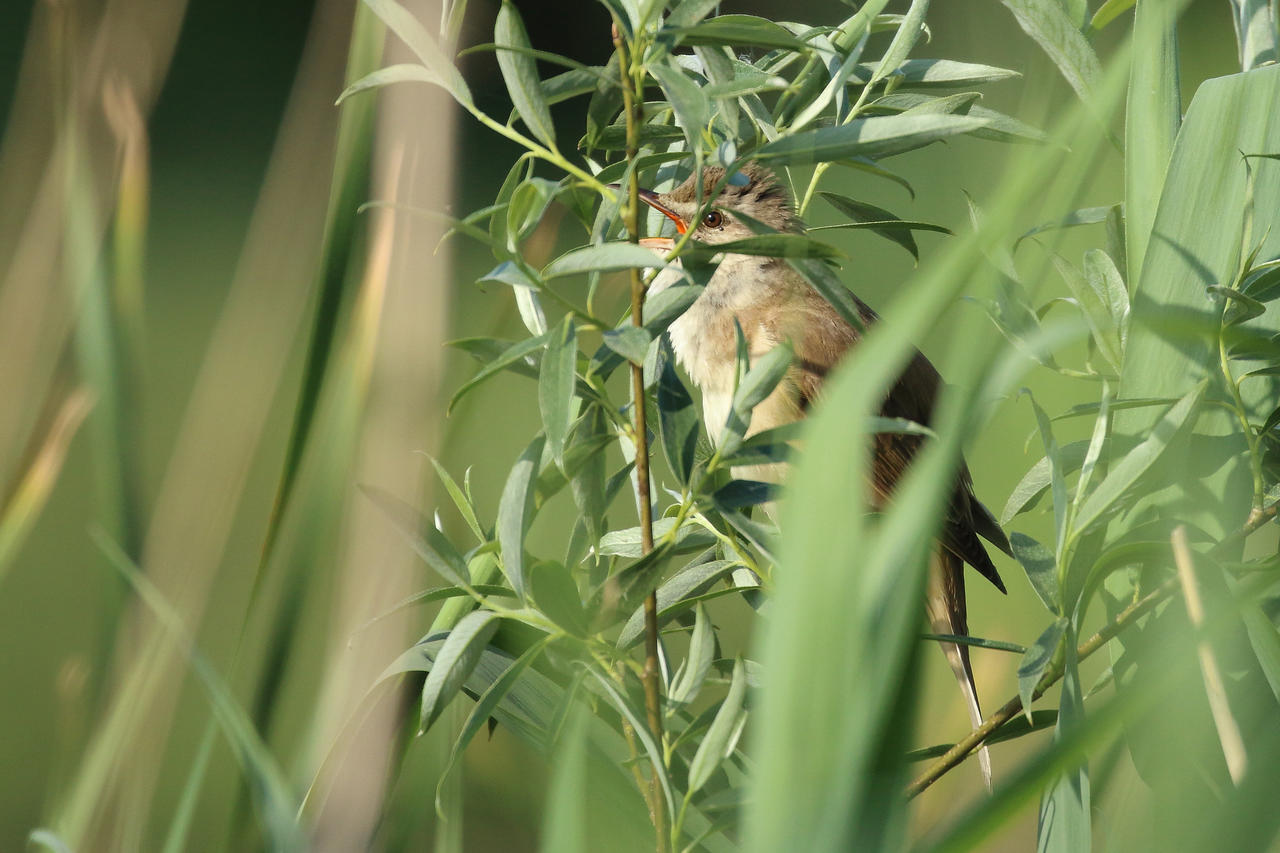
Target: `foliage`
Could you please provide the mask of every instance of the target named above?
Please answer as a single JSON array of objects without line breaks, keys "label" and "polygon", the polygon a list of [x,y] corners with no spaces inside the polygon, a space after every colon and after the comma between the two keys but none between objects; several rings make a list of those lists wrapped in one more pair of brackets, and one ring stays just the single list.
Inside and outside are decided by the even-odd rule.
[{"label": "foliage", "polygon": [[[441,818],[460,819],[455,787],[462,757],[486,726],[501,726],[552,760],[541,841],[544,850],[825,851],[908,847],[907,804],[983,744],[1054,733],[956,822],[913,842],[919,849],[974,850],[1037,800],[1039,850],[1077,850],[1137,831],[1153,849],[1265,848],[1280,830],[1272,798],[1280,764],[1279,560],[1250,537],[1274,524],[1280,492],[1280,228],[1280,131],[1262,118],[1280,98],[1276,27],[1268,3],[1233,1],[1243,74],[1203,82],[1182,115],[1174,2],[1002,1],[1077,96],[1046,131],[980,105],[982,87],[1018,76],[1010,69],[928,56],[927,0],[890,14],[887,0],[868,0],[832,27],[716,12],[709,0],[601,0],[615,26],[613,58],[595,67],[537,49],[511,0],[501,3],[490,45],[512,105],[508,116],[487,113],[456,66],[465,0],[449,3],[433,28],[393,0],[365,0],[352,46],[344,123],[318,278],[321,300],[255,591],[281,559],[285,512],[298,501],[308,448],[337,446],[320,473],[315,520],[332,519],[355,418],[320,432],[325,387],[349,414],[362,408],[375,326],[353,324],[354,358],[335,357],[371,132],[371,90],[419,82],[444,90],[471,118],[520,149],[492,203],[448,222],[452,236],[483,246],[495,265],[479,280],[508,286],[528,336],[454,341],[480,364],[449,405],[505,376],[535,382],[539,427],[510,466],[494,514],[487,515],[455,460],[431,461],[454,513],[428,517],[373,486],[363,491],[437,580],[396,609],[443,601],[428,631],[385,668],[366,699],[405,681],[421,696],[407,734],[454,729],[434,790]],[[822,403],[804,423],[752,433],[752,412],[792,366],[786,345],[753,360],[740,345],[733,401],[724,423],[707,423],[663,333],[699,295],[726,252],[681,235],[665,258],[637,241],[667,224],[641,204],[637,188],[669,189],[705,165],[724,166],[725,182],[752,161],[777,170],[804,216],[818,198],[844,221],[825,228],[869,231],[922,263],[900,300],[829,379]],[[1032,410],[1040,452],[1003,506],[1015,557],[1044,608],[1037,631],[1014,642],[920,634],[919,608],[930,550],[962,455],[1003,400]],[[216,731],[232,742],[270,848],[294,849],[317,806],[311,790],[297,804],[277,760],[159,589],[135,568],[128,517],[101,538],[107,553],[198,675],[216,713],[169,829],[169,850],[185,845]],[[841,172],[914,189],[889,158],[964,137],[1003,145],[1010,165],[998,187],[969,203],[969,229],[930,223],[835,191]],[[1016,693],[961,742],[915,750],[920,658],[939,639],[1020,655]],[[934,424],[879,418],[879,403],[920,340],[962,294],[982,308],[963,317]],[[39,509],[89,397],[75,392],[0,512],[0,579]],[[782,257],[854,325],[840,251],[811,236],[760,232],[731,251]],[[80,849],[119,741],[103,737],[49,828],[32,832],[32,844]],[[865,503],[869,436],[910,431],[926,441],[890,508],[875,515]],[[1095,816],[1122,753],[1153,789],[1153,829],[1136,814],[1100,830]],[[80,343],[88,374],[113,411],[123,405],[93,353],[107,350],[106,318],[89,312]],[[1106,205],[1080,206],[1081,186],[1116,151],[1123,157],[1124,183]],[[528,247],[562,210],[577,243],[546,263],[533,263]],[[551,554],[530,545],[530,530],[559,499],[577,510]],[[1051,375],[1090,401],[1061,411],[1022,388],[1028,374]],[[734,607],[760,624],[751,648],[737,649],[713,617]],[[416,59],[378,69],[372,14]],[[735,476],[735,468],[788,461],[787,491]],[[617,320],[597,308],[621,272],[632,282],[632,308]],[[559,126],[551,107],[574,98],[586,102],[582,133]],[[1105,648],[1112,665],[1094,686],[1083,682],[1080,663]],[[1116,56],[1097,55],[1099,31],[1130,26]],[[646,298],[642,278],[678,268],[679,284]],[[1063,254],[1068,228],[1099,238],[1077,259]],[[1036,515],[1052,518],[1042,542],[1020,529]],[[281,618],[279,655],[286,657],[297,611]],[[922,253],[917,233],[944,234],[941,250]],[[128,724],[128,707],[102,726],[109,734]],[[378,314],[360,295],[357,320]]]},{"label": "foliage", "polygon": [[[1128,197],[1109,207],[1073,212],[1023,235],[1107,220],[1111,245],[1086,252],[1080,267],[1045,247],[1069,294],[1040,301],[998,240],[1028,201],[1028,179],[1064,162],[1061,152],[1041,148],[1025,156],[1007,191],[947,257],[956,281],[922,273],[919,302],[872,332],[809,427],[779,531],[747,508],[773,499],[773,491],[731,476],[733,465],[786,458],[795,430],[748,436],[751,408],[774,388],[791,360],[787,349],[741,365],[729,423],[702,423],[661,333],[700,290],[719,257],[683,237],[665,260],[634,244],[635,182],[662,190],[707,163],[734,171],[753,159],[784,170],[803,214],[818,194],[847,217],[918,255],[911,230],[938,229],[818,188],[833,165],[899,180],[881,165],[888,157],[958,135],[1039,142],[1042,133],[975,104],[978,86],[1014,72],[948,60],[914,58],[929,4],[916,0],[905,15],[884,14],[885,2],[868,2],[833,28],[708,13],[712,3],[609,2],[619,46],[608,66],[589,67],[533,49],[514,5],[503,3],[492,42],[514,109],[506,123],[482,112],[429,33],[390,0],[368,2],[422,62],[377,71],[346,94],[401,80],[441,85],[476,119],[524,147],[494,203],[454,223],[457,231],[488,246],[498,266],[484,278],[511,285],[530,336],[526,341],[467,340],[483,367],[465,391],[506,370],[537,377],[543,428],[512,468],[496,518],[488,523],[442,470],[451,498],[480,541],[464,553],[422,521],[402,529],[443,574],[474,598],[475,612],[426,636],[410,653],[424,670],[423,724],[457,688],[483,698],[476,711],[500,720],[534,705],[548,712],[515,725],[545,748],[576,701],[588,702],[598,723],[585,736],[604,753],[630,755],[615,771],[653,777],[649,807],[672,849],[724,849],[740,836],[750,849],[828,849],[901,843],[905,736],[911,717],[915,624],[928,536],[959,448],[996,396],[1009,392],[1028,358],[1095,388],[1094,428],[1088,442],[1058,446],[1052,417],[1033,400],[1045,454],[1011,496],[1006,522],[1050,495],[1056,536],[1048,546],[1019,533],[1016,552],[1049,612],[1047,629],[1027,648],[1019,675],[1022,708],[1060,676],[1064,681],[1041,820],[1041,848],[1080,850],[1090,839],[1090,776],[1078,744],[1088,729],[1134,723],[1151,705],[1126,701],[1132,682],[1155,665],[1127,651],[1115,658],[1121,688],[1112,703],[1129,713],[1086,714],[1076,649],[1090,604],[1101,595],[1113,617],[1161,582],[1172,564],[1168,535],[1176,524],[1194,525],[1203,571],[1238,591],[1221,619],[1253,627],[1256,661],[1274,686],[1275,624],[1257,617],[1274,559],[1240,562],[1240,526],[1276,500],[1276,342],[1266,330],[1276,250],[1268,240],[1278,178],[1266,162],[1238,156],[1280,148],[1261,124],[1235,121],[1277,94],[1274,71],[1206,84],[1179,130],[1172,13],[1141,4],[1129,97],[1129,135],[1165,132],[1166,148],[1130,150]],[[946,401],[948,418],[889,514],[876,522],[855,511],[866,453],[848,424],[869,419],[931,307],[958,291],[966,279],[993,285],[989,314],[1019,357],[987,346],[956,371],[978,399]],[[1072,9],[1053,2],[1006,3],[1083,99],[1065,130],[1096,145],[1123,78],[1103,69]],[[757,663],[727,657],[703,602],[726,596],[769,610],[760,650],[767,690],[744,705]],[[618,323],[596,316],[593,299],[607,272],[662,267],[680,257],[685,281]],[[636,433],[634,406],[651,407],[671,479],[638,500],[653,502],[652,550],[642,527],[618,526],[614,500],[639,469],[648,481],[648,437]],[[656,587],[662,688],[661,727],[646,723],[639,666],[627,652],[642,636],[640,601]],[[542,506],[567,485],[580,514],[561,555],[530,555],[524,537]],[[585,242],[538,270],[521,250],[555,201],[573,213]],[[573,154],[561,149],[548,106],[570,97],[588,97],[588,125]],[[498,596],[470,587],[465,568],[492,553],[510,591]],[[1193,451],[1206,477],[1192,509],[1182,474],[1200,436],[1221,436],[1213,451]],[[848,310],[823,265],[793,263],[836,307]],[[619,401],[615,372],[628,363],[642,371],[644,398]],[[753,712],[762,716],[748,751],[739,738]],[[775,252],[766,233],[734,250]],[[582,818],[557,795],[551,811],[564,821]],[[1073,320],[1050,327],[1045,314],[1062,304]],[[569,69],[543,80],[534,59]],[[878,32],[892,33],[878,55],[868,52]],[[1151,624],[1129,627],[1125,643],[1152,631]],[[1224,142],[1212,130],[1235,126],[1240,138]],[[558,181],[540,175],[539,160],[562,172]],[[1174,604],[1149,623],[1177,617]],[[816,740],[814,727],[841,721]],[[627,107],[649,87],[641,109]]]}]

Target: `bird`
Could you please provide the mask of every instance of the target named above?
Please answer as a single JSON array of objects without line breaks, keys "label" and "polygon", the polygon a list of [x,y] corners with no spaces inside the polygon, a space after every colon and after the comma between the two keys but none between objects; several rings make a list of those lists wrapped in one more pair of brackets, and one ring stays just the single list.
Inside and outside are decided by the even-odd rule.
[{"label": "bird", "polygon": [[[732,407],[737,367],[737,328],[741,329],[752,361],[786,342],[793,348],[794,361],[785,379],[752,413],[748,435],[800,420],[822,397],[825,378],[859,342],[862,332],[849,323],[784,258],[726,253],[701,294],[667,329],[675,357],[700,391],[705,424],[724,425]],[[727,175],[725,168],[708,165],[666,194],[642,189],[639,198],[673,222],[678,233],[712,246],[750,237],[763,229],[802,235],[805,229],[786,190],[768,168],[751,161]],[[934,633],[968,636],[964,567],[966,562],[1004,594],[1006,588],[979,535],[1012,557],[1011,545],[995,519],[975,495],[971,475],[962,459],[931,563],[926,598],[926,614]],[[942,381],[938,370],[917,349],[885,398],[879,414],[930,425]],[[923,436],[898,433],[874,434],[870,482],[873,508],[883,508],[924,441]],[[939,643],[958,682],[974,728],[983,721],[967,645]],[[733,470],[734,476],[778,482],[785,478],[785,464]],[[674,264],[659,271],[648,286],[650,296],[682,280],[683,272]],[[640,244],[668,254],[675,246],[675,237],[646,237]],[[876,323],[878,315],[855,294],[853,300],[864,326]],[[984,746],[978,756],[984,781],[991,788],[990,758]]]}]

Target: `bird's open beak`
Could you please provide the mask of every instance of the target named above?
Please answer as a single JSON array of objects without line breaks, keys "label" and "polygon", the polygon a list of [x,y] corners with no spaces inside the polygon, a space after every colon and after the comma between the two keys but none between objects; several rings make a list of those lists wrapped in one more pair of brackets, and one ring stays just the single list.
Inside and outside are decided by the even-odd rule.
[{"label": "bird's open beak", "polygon": [[[674,223],[678,233],[682,235],[688,231],[688,224],[675,212],[661,203],[659,194],[647,189],[639,189],[639,197],[648,205],[670,219]],[[638,244],[667,253],[673,249],[675,241],[668,237],[650,237],[640,239]],[[621,191],[621,185],[611,184],[610,186]]]}]

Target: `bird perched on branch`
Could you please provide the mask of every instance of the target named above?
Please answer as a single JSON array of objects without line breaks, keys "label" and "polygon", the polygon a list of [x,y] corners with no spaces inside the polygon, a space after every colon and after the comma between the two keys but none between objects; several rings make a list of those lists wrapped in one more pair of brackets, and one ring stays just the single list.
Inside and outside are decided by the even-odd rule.
[{"label": "bird perched on branch", "polygon": [[[786,341],[796,356],[788,377],[753,412],[749,431],[753,433],[802,419],[811,405],[821,397],[826,377],[861,336],[785,259],[728,253],[700,296],[668,329],[676,357],[701,390],[706,424],[725,424],[734,394],[737,352],[736,325],[742,328],[753,361]],[[788,194],[769,170],[754,163],[727,177],[720,167],[706,167],[667,194],[641,191],[642,200],[674,222],[681,236],[692,229],[694,240],[711,245],[753,237],[762,227],[783,233],[802,233],[805,227],[793,210]],[[975,497],[969,472],[962,461],[931,567],[925,610],[935,633],[968,635],[963,567],[967,562],[1002,592],[1006,589],[978,534],[1009,554],[1009,542],[991,514]],[[918,350],[884,400],[881,415],[929,425],[942,382],[936,369]],[[883,433],[873,436],[872,499],[878,508],[888,500],[923,441],[921,435]],[[982,720],[967,645],[940,644],[958,681],[975,728]],[[653,280],[651,294],[680,280],[680,270],[666,269]],[[767,468],[735,473],[757,479],[777,480],[784,472]],[[673,238],[645,238],[643,244],[666,252],[674,248]],[[864,326],[876,322],[876,313],[854,296]],[[985,746],[979,756],[984,778],[990,787],[990,762]]]}]

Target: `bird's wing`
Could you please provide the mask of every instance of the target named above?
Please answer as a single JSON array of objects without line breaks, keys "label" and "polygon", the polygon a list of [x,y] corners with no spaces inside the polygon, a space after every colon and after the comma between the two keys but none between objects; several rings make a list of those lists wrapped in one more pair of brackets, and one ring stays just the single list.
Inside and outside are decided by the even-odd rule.
[{"label": "bird's wing", "polygon": [[[806,409],[821,396],[825,377],[860,336],[815,292],[808,304],[807,334],[794,342],[798,376],[797,381],[801,408]],[[962,462],[947,518],[939,535],[940,542],[946,550],[972,566],[1004,593],[1005,586],[978,536],[979,531],[1004,551],[1008,543],[998,525],[974,495],[969,472]],[[917,351],[887,396],[880,412],[886,417],[904,418],[926,425],[932,421],[932,409],[941,384],[941,377],[925,356]],[[872,482],[878,504],[886,501],[923,442],[920,436],[882,433],[876,435]],[[874,312],[858,299],[857,304],[866,324],[873,323],[877,318]]]}]

